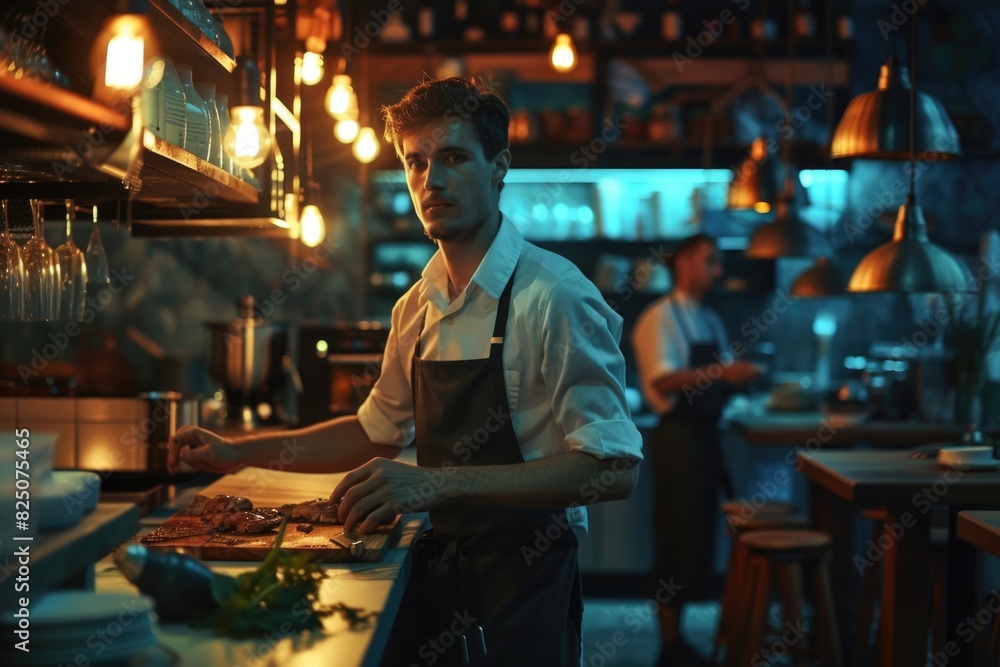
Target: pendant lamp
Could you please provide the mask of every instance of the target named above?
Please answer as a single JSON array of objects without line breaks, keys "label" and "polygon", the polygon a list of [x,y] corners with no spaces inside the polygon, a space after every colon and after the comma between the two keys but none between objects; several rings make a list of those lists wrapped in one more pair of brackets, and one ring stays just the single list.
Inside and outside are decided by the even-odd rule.
[{"label": "pendant lamp", "polygon": [[766,138],[759,137],[752,142],[749,153],[736,170],[729,188],[727,198],[727,209],[733,211],[753,211],[763,214],[771,212],[771,204],[779,196],[781,180],[779,160],[768,152]]},{"label": "pendant lamp", "polygon": [[914,179],[917,144],[916,137],[926,135],[919,133],[917,125],[923,119],[917,112],[918,107],[915,86],[916,16],[911,18],[910,69],[915,75],[909,88],[910,102],[910,176],[909,193],[905,202],[899,209],[895,225],[893,240],[880,246],[866,255],[856,268],[848,284],[849,292],[949,293],[969,291],[969,277],[964,266],[941,247],[929,241],[923,212],[916,202]]},{"label": "pendant lamp", "polygon": [[[877,90],[859,95],[850,102],[833,135],[831,153],[832,158],[864,158],[888,160],[910,159],[911,153],[921,155],[923,159],[949,159],[960,155],[959,136],[942,103],[930,95],[917,92],[912,103],[910,98],[914,97],[907,68],[899,65],[893,56],[881,68]],[[911,108],[913,104],[917,130],[912,142],[908,142]]]},{"label": "pendant lamp", "polygon": [[789,292],[791,296],[799,298],[820,298],[834,296],[842,294],[844,290],[843,280],[838,270],[830,262],[828,258],[820,256],[811,267],[798,275],[791,285]]},{"label": "pendant lamp", "polygon": [[792,181],[787,179],[785,191],[776,203],[776,219],[759,227],[751,235],[749,245],[745,253],[747,257],[755,259],[774,259],[780,257],[812,257],[831,254],[831,250],[828,241],[820,232],[799,218],[794,200],[794,187]]}]

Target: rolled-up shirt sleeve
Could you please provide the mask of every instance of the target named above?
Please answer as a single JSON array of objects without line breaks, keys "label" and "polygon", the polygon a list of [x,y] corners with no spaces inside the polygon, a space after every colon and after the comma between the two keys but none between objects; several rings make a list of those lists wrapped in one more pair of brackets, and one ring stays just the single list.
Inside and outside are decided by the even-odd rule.
[{"label": "rolled-up shirt sleeve", "polygon": [[397,304],[392,313],[391,326],[383,356],[380,375],[368,397],[356,412],[361,427],[373,443],[406,447],[414,440],[415,426],[410,379],[406,371],[406,365],[411,359],[411,346],[401,344],[401,306]]},{"label": "rolled-up shirt sleeve", "polygon": [[555,421],[565,434],[567,450],[585,452],[601,459],[619,458],[641,460],[641,437],[631,419],[625,396],[625,363],[619,345],[623,321],[603,300],[594,286],[583,278],[558,282],[542,300],[539,337],[542,353],[542,373]]}]

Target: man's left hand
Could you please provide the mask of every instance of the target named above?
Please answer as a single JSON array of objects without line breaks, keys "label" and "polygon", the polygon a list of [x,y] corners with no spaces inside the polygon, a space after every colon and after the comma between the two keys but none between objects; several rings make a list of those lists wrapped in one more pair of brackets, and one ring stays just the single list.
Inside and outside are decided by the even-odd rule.
[{"label": "man's left hand", "polygon": [[330,500],[340,503],[338,516],[345,526],[345,530],[365,534],[375,530],[378,526],[389,523],[400,513],[419,512],[439,507],[444,501],[444,480],[440,470],[419,467],[382,458],[375,458],[360,467],[346,474],[331,495]]}]

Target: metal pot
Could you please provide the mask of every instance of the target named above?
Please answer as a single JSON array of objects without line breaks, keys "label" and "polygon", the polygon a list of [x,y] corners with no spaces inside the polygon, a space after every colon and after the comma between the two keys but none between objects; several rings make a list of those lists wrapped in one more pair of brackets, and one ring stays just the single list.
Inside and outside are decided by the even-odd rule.
[{"label": "metal pot", "polygon": [[189,425],[196,426],[200,424],[200,410],[201,396],[185,397],[179,392],[147,392],[139,394],[138,398],[144,402],[143,413],[139,422],[139,429],[145,436],[147,447],[147,470],[160,472],[167,471],[167,454],[169,441],[180,427]]},{"label": "metal pot", "polygon": [[271,376],[275,359],[280,360],[286,344],[286,324],[267,321],[254,315],[254,301],[252,297],[242,297],[240,301],[241,316],[234,321],[205,324],[211,330],[210,369],[211,377],[222,385],[231,401],[235,399],[240,405],[240,418],[248,427],[253,421],[253,416],[248,403],[253,392],[262,387]]}]

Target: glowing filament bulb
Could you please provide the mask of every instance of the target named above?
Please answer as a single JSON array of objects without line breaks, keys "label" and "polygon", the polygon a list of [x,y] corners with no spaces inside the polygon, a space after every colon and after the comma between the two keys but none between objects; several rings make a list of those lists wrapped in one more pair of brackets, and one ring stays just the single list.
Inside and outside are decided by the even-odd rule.
[{"label": "glowing filament bulb", "polygon": [[562,33],[557,36],[550,52],[551,63],[554,69],[560,73],[568,73],[575,69],[577,62],[577,53],[570,35]]},{"label": "glowing filament bulb", "polygon": [[310,86],[318,84],[322,80],[324,73],[324,63],[322,55],[308,50],[302,57],[301,68],[301,79],[304,84]]},{"label": "glowing filament bulb", "polygon": [[272,147],[272,138],[268,129],[264,124],[263,108],[253,106],[239,106],[231,108],[231,124],[224,140],[223,148],[237,163],[246,168],[251,169],[263,163]]},{"label": "glowing filament bulb", "polygon": [[360,130],[356,139],[353,145],[353,154],[358,161],[364,163],[370,163],[377,157],[380,151],[380,146],[373,128],[369,127],[365,127]]},{"label": "glowing filament bulb", "polygon": [[325,239],[325,221],[318,207],[312,204],[304,206],[300,220],[300,238],[304,245],[311,248],[319,245]]},{"label": "glowing filament bulb", "polygon": [[144,59],[144,38],[127,32],[115,36],[108,43],[105,73],[105,85],[109,88],[121,90],[130,90],[138,87],[142,80]]}]

